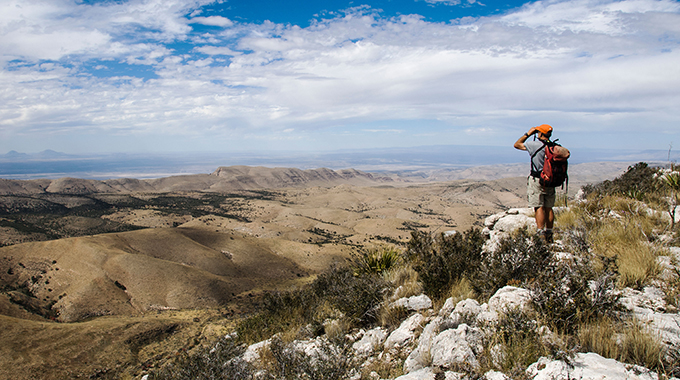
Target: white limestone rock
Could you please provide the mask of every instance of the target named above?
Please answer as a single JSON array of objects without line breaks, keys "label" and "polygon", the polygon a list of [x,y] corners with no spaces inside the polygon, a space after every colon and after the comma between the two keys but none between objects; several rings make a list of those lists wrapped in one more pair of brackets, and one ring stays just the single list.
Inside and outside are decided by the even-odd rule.
[{"label": "white limestone rock", "polygon": [[454,302],[453,298],[447,298],[443,306],[441,308],[438,313],[439,316],[446,317],[450,316],[454,309],[456,305]]},{"label": "white limestone rock", "polygon": [[398,349],[405,346],[416,339],[416,331],[421,328],[424,318],[421,314],[418,313],[413,315],[401,323],[400,327],[390,334],[385,342],[385,350],[394,349]]},{"label": "white limestone rock", "polygon": [[482,335],[480,330],[469,326],[465,324],[461,324],[455,329],[448,329],[437,335],[432,342],[430,350],[430,354],[432,359],[432,365],[438,367],[449,368],[457,364],[468,364],[478,368],[478,363],[475,352],[480,352],[483,348],[481,344]]},{"label": "white limestone rock", "polygon": [[658,336],[665,345],[673,347],[680,347],[680,314],[665,312],[667,307],[664,298],[664,294],[660,289],[653,287],[645,287],[642,292],[628,288],[624,289],[620,302],[638,318],[641,322],[645,324],[649,332],[653,335]]},{"label": "white limestone rock", "polygon": [[253,363],[260,360],[261,356],[260,355],[260,351],[264,348],[269,346],[272,340],[268,339],[268,340],[263,341],[250,345],[242,355],[243,360],[249,363]]},{"label": "white limestone rock", "polygon": [[591,380],[617,380],[621,379],[632,380],[658,380],[658,375],[642,367],[629,365],[625,365],[613,359],[607,359],[595,353],[578,353],[573,360],[573,366],[569,366],[565,362],[543,358],[528,367],[526,371],[529,376],[534,380],[566,380],[570,379]]},{"label": "white limestone rock", "polygon": [[[665,295],[661,289],[651,286],[647,286],[640,291],[629,288],[625,288],[622,292],[620,302],[624,306],[631,311],[635,312],[641,309],[647,309],[653,312],[664,312],[666,309],[666,303],[664,299]],[[643,310],[638,312],[646,313]]]},{"label": "white limestone rock", "polygon": [[394,380],[435,380],[435,375],[430,367],[426,367],[410,373],[398,377]]},{"label": "white limestone rock", "polygon": [[485,378],[488,380],[509,380],[510,378],[503,373],[497,371],[491,370],[485,373]]},{"label": "white limestone rock", "polygon": [[457,323],[467,323],[470,321],[475,321],[480,314],[483,310],[477,301],[473,299],[465,299],[457,303],[455,308],[449,317]]},{"label": "white limestone rock", "polygon": [[503,217],[507,215],[504,211],[500,213],[494,214],[487,217],[484,222],[484,226],[490,229],[494,228],[495,223]]},{"label": "white limestone rock", "polygon": [[355,352],[360,355],[368,355],[375,351],[387,338],[387,331],[379,327],[368,331],[364,333],[362,338],[358,341],[353,344],[352,347]]},{"label": "white limestone rock", "polygon": [[418,345],[408,356],[404,363],[404,373],[410,373],[421,369],[430,366],[431,362],[430,350],[433,340],[439,332],[441,326],[445,320],[442,316],[438,316],[428,323],[423,330],[419,338]]},{"label": "white limestone rock", "polygon": [[528,308],[531,301],[531,292],[525,289],[512,286],[505,286],[497,291],[489,300],[488,303],[489,310],[498,313],[503,313],[508,310],[518,308],[525,311]]},{"label": "white limestone rock", "polygon": [[407,297],[409,298],[402,298],[390,304],[390,307],[404,307],[409,310],[418,311],[432,308],[432,301],[427,295],[421,294],[422,295]]},{"label": "white limestone rock", "polygon": [[[487,252],[494,252],[499,246],[501,240],[512,232],[524,227],[536,229],[536,225],[535,218],[525,211],[520,212],[517,210],[525,210],[523,209],[512,209],[505,213],[493,215],[493,218],[489,219],[487,224],[482,232],[489,238],[483,247],[483,250]],[[514,214],[509,214],[510,211],[518,212]],[[496,216],[500,214],[500,218]]]},{"label": "white limestone rock", "polygon": [[[431,368],[427,367],[398,377],[394,380],[436,380],[436,374]],[[467,378],[465,374],[455,372],[451,371],[445,371],[443,380],[462,380]]]}]

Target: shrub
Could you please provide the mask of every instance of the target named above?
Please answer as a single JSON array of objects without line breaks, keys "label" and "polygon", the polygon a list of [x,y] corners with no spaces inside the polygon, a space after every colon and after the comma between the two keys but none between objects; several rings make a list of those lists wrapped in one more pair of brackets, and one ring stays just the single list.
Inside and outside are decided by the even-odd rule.
[{"label": "shrub", "polygon": [[252,379],[256,370],[248,363],[243,360],[239,357],[245,350],[245,346],[238,345],[231,337],[223,338],[212,348],[202,348],[198,352],[193,354],[183,353],[171,363],[150,375],[150,379],[155,380],[179,380],[194,379],[198,380],[227,379]]},{"label": "shrub", "polygon": [[453,284],[464,277],[471,277],[478,267],[481,260],[481,253],[484,239],[479,229],[472,228],[463,234],[458,233],[451,236],[440,234],[435,236],[417,231],[412,232],[412,238],[409,242],[407,250],[407,256],[422,281],[425,293],[433,299],[442,299]]},{"label": "shrub", "polygon": [[[305,288],[286,292],[273,292],[265,295],[260,309],[258,313],[241,321],[237,327],[239,338],[248,343],[254,343],[268,338],[277,333],[286,332],[294,337],[320,336],[324,331],[324,322],[328,319],[345,319],[348,326],[367,326],[377,321],[379,308],[389,284],[378,275],[363,274],[355,275],[353,268],[342,268],[334,267],[318,276],[314,282]],[[296,333],[301,330],[302,334]]]},{"label": "shrub", "polygon": [[653,195],[656,187],[654,180],[655,169],[649,167],[647,163],[641,162],[629,167],[625,173],[611,181],[608,180],[595,185],[587,185],[582,188],[586,195],[594,195],[598,196],[618,194],[640,200],[645,195]]},{"label": "shrub", "polygon": [[269,350],[273,359],[269,366],[269,374],[272,379],[289,379],[330,380],[347,378],[349,373],[357,368],[351,348],[345,345],[337,346],[326,340],[318,339],[314,342],[314,347],[307,352],[301,347],[293,343],[285,343],[276,336],[272,338]]},{"label": "shrub", "polygon": [[494,252],[486,253],[481,260],[475,275],[470,278],[471,284],[475,292],[486,297],[493,295],[497,290],[507,285],[519,285],[530,281],[546,266],[552,255],[543,239],[535,234],[531,234],[524,228],[501,240],[498,248]]},{"label": "shrub", "polygon": [[381,274],[390,269],[397,266],[401,260],[401,253],[393,247],[385,246],[374,250],[363,252],[359,255],[353,255],[352,259],[355,270],[355,274]]},{"label": "shrub", "polygon": [[[616,318],[617,314],[621,307],[617,302],[620,296],[615,287],[616,275],[616,265],[614,261],[605,257],[598,258],[600,262],[595,266],[592,255],[585,255],[548,261],[543,270],[538,270],[536,279],[529,285],[532,292],[532,302],[535,308],[547,322],[556,327],[559,332],[566,334],[574,334],[580,324],[586,323],[604,317]],[[595,267],[601,268],[596,271]]]},{"label": "shrub", "polygon": [[519,375],[523,373],[529,365],[537,361],[540,357],[552,355],[557,350],[550,340],[542,338],[537,321],[526,311],[517,308],[508,310],[499,316],[499,319],[488,326],[493,333],[486,336],[484,343],[485,348],[480,360],[485,368],[498,370],[507,374],[511,373]]}]

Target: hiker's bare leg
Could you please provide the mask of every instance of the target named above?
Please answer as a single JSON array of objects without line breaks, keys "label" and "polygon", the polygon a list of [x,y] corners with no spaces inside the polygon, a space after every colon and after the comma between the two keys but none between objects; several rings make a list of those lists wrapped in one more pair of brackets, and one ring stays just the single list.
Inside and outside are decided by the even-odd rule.
[{"label": "hiker's bare leg", "polygon": [[535,216],[537,227],[537,229],[542,230],[547,228],[552,230],[554,222],[554,214],[552,208],[540,207],[535,207]]}]

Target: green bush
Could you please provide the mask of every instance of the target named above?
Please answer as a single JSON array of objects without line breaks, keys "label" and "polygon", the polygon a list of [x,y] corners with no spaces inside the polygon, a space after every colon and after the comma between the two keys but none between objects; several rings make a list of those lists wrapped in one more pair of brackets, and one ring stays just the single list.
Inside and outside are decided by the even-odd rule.
[{"label": "green bush", "polygon": [[543,239],[538,235],[529,233],[526,229],[520,229],[513,234],[501,240],[498,248],[493,252],[484,255],[478,265],[478,269],[470,280],[472,286],[476,293],[488,297],[492,295],[499,289],[507,285],[520,285],[531,281],[546,267],[552,256],[551,252]]},{"label": "green bush", "polygon": [[656,169],[649,167],[648,163],[641,162],[629,167],[625,173],[611,181],[607,180],[595,185],[587,185],[582,188],[586,195],[592,194],[597,196],[612,195],[620,195],[639,200],[654,194],[656,187],[654,176]]},{"label": "green bush", "polygon": [[390,286],[382,277],[374,274],[365,274],[355,275],[352,268],[334,268],[318,276],[311,286],[311,290],[316,298],[328,302],[342,312],[354,326],[368,326],[376,322],[378,317],[378,311],[384,295]]},{"label": "green bush", "polygon": [[294,291],[269,293],[264,296],[261,308],[258,313],[240,322],[237,327],[239,338],[246,342],[251,343],[267,339],[275,334],[304,328],[307,337],[324,334],[323,322],[327,319],[345,318],[349,326],[369,326],[378,320],[379,308],[389,284],[376,274],[354,274],[354,269],[334,267],[319,275],[313,283],[306,287]]},{"label": "green bush", "polygon": [[485,240],[479,229],[472,228],[463,234],[458,233],[451,236],[441,234],[434,236],[430,234],[417,231],[412,232],[412,239],[408,242],[407,255],[423,284],[424,292],[433,299],[442,299],[448,294],[448,290],[463,277],[472,277],[478,267],[482,256],[481,251]]},{"label": "green bush", "polygon": [[602,257],[598,258],[599,263],[594,263],[595,259],[589,255],[584,255],[571,258],[564,258],[547,262],[542,270],[537,271],[537,278],[529,285],[532,292],[532,301],[536,310],[542,315],[546,322],[557,328],[559,332],[566,334],[574,334],[580,325],[605,317],[616,319],[621,308],[618,302],[620,296],[616,289],[616,280],[617,274],[615,260]]}]

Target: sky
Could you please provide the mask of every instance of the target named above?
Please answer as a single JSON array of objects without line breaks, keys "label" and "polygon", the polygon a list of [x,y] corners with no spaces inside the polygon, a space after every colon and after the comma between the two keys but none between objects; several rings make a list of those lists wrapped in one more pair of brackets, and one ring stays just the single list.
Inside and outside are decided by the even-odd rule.
[{"label": "sky", "polygon": [[509,147],[529,128],[546,123],[555,127],[553,136],[569,148],[674,149],[680,148],[680,1],[668,0],[557,0],[526,2],[511,0],[326,0],[1,0],[0,5],[0,155],[13,150],[32,153],[49,149],[70,154],[234,151],[322,151],[439,145],[476,145]]}]

